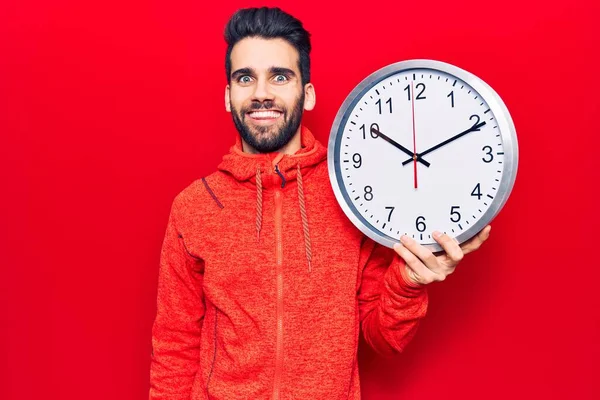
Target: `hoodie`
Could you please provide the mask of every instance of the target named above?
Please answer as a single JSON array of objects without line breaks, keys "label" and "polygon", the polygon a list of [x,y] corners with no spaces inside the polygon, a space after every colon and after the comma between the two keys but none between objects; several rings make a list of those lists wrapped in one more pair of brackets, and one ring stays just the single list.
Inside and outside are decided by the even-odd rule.
[{"label": "hoodie", "polygon": [[336,201],[328,178],[326,150],[306,127],[301,128],[302,147],[295,155],[243,153],[239,137],[213,174],[194,182],[180,193],[173,201],[161,253],[157,299],[157,312],[152,332],[150,399],[360,399],[360,390],[357,359],[359,335],[361,331],[367,343],[380,354],[391,355],[401,352],[412,337],[427,308],[427,294],[424,287],[416,286],[406,279],[404,262],[392,250],[376,244],[351,224]]}]

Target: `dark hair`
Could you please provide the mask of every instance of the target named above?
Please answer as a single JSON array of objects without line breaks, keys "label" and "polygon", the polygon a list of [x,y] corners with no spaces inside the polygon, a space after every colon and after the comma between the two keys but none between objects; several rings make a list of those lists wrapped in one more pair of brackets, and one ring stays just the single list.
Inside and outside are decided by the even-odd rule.
[{"label": "dark hair", "polygon": [[235,44],[246,37],[257,37],[267,39],[271,39],[280,38],[285,40],[293,46],[299,53],[299,67],[303,86],[310,81],[310,53],[311,49],[310,38],[310,33],[304,28],[299,20],[278,8],[260,7],[262,8],[248,8],[238,10],[230,19],[226,25],[224,35],[227,46],[227,50],[225,63],[227,77],[227,81],[230,82],[231,74],[231,53]]}]

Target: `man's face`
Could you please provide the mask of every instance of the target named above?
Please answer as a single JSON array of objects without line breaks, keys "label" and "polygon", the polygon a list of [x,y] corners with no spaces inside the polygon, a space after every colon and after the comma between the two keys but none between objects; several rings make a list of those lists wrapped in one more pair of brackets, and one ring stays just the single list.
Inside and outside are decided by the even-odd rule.
[{"label": "man's face", "polygon": [[[298,66],[299,56],[297,50],[283,39],[244,38],[234,46],[231,53],[231,81],[226,90],[226,109],[232,113],[234,123],[242,138],[254,151],[262,153],[277,151],[287,144],[298,131],[304,109],[312,109],[313,99],[311,83],[303,87]],[[305,100],[308,89],[309,101]]]}]

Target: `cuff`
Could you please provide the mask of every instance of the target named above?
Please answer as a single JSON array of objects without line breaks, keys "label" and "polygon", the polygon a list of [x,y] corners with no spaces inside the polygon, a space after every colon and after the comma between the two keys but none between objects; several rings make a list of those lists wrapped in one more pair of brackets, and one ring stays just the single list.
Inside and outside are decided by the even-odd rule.
[{"label": "cuff", "polygon": [[406,297],[419,297],[425,290],[426,286],[412,281],[407,274],[405,261],[401,257],[396,254],[391,264],[386,273],[385,280],[387,287],[396,294]]}]

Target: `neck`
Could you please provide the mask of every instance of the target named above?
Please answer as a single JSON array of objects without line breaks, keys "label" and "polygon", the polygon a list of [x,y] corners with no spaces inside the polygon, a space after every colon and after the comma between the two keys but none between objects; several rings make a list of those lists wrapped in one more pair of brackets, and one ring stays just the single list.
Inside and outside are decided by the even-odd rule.
[{"label": "neck", "polygon": [[[274,152],[282,154],[294,155],[297,151],[301,149],[301,125],[289,142],[279,149]],[[245,153],[254,154],[260,154],[257,150],[251,146],[242,139],[242,148]]]}]

